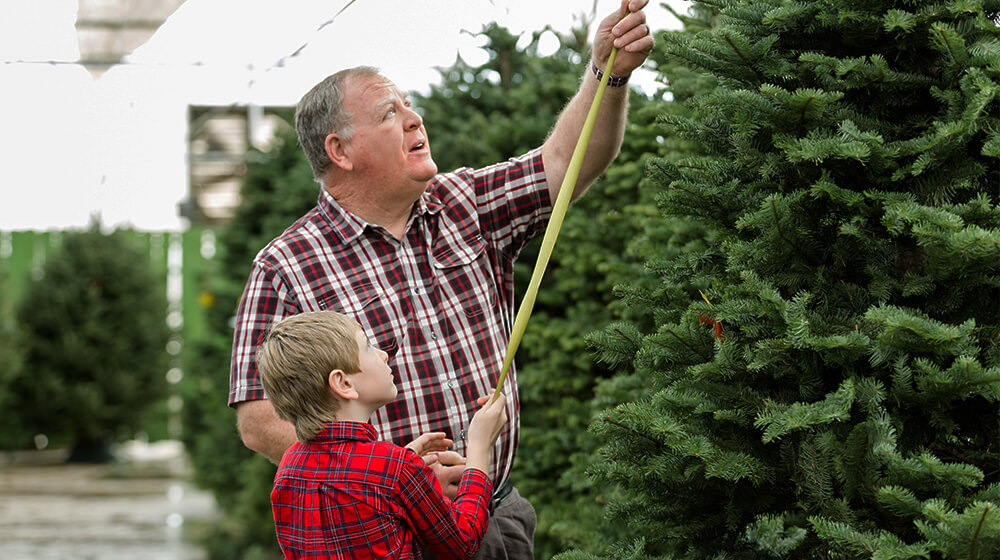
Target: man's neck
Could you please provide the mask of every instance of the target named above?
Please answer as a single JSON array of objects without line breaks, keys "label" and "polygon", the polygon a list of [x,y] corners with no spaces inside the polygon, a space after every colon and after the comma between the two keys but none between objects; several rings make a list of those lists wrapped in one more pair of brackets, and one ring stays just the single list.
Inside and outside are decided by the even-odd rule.
[{"label": "man's neck", "polygon": [[361,189],[343,185],[325,187],[327,191],[337,202],[340,207],[370,224],[381,226],[398,239],[402,238],[416,200],[402,200],[388,196],[379,196],[379,192],[366,192]]}]

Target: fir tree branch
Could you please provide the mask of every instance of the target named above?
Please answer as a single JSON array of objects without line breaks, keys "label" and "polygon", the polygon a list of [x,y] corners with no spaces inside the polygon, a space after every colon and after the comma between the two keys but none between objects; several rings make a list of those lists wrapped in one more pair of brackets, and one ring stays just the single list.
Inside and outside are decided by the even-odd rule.
[{"label": "fir tree branch", "polygon": [[678,335],[671,330],[673,329],[667,329],[667,332],[673,336],[679,341],[686,347],[700,356],[706,361],[710,361],[711,357],[706,355],[694,347],[689,343],[683,339]]},{"label": "fir tree branch", "polygon": [[641,347],[641,340],[635,340],[633,339],[619,327],[615,327],[610,330],[620,335],[622,339],[626,340],[630,343],[634,345],[635,349]]},{"label": "fir tree branch", "polygon": [[[658,162],[654,160],[649,162],[649,165],[656,168],[659,171],[666,177],[670,177],[672,175]],[[685,192],[696,198],[703,198],[697,194],[687,189],[680,187],[676,185],[677,181],[670,181],[670,188],[671,188]]]},{"label": "fir tree branch", "polygon": [[807,111],[810,106],[816,98],[816,96],[810,96],[806,102],[802,106],[797,124],[801,126],[804,122]]},{"label": "fir tree branch", "polygon": [[978,539],[983,525],[987,516],[992,510],[991,505],[986,505],[984,505],[984,510],[974,533],[971,539],[970,548],[970,554],[969,558],[972,560],[978,559],[977,552]]},{"label": "fir tree branch", "polygon": [[934,31],[938,33],[943,44],[946,46],[954,64],[959,67],[964,69],[965,65],[960,62],[951,43],[948,39],[947,34],[943,32],[944,27],[937,25],[933,26]]},{"label": "fir tree branch", "polygon": [[724,37],[725,41],[729,44],[732,49],[742,61],[746,67],[748,67],[756,76],[760,83],[766,82],[766,79],[755,66],[739,49],[734,43],[729,35],[727,33]]},{"label": "fir tree branch", "polygon": [[946,445],[940,442],[935,441],[928,444],[929,449],[940,455],[947,455],[949,458],[959,462],[972,465],[978,468],[983,468],[984,466],[978,462],[969,458],[958,449],[953,446]]},{"label": "fir tree branch", "polygon": [[776,205],[773,199],[770,199],[770,203],[775,224],[779,238],[795,251],[800,257],[812,266],[817,266],[819,263],[815,261],[797,245],[790,238],[786,237],[780,224],[780,220]]},{"label": "fir tree branch", "polygon": [[660,448],[664,448],[664,444],[648,435],[640,432],[619,422],[612,420],[610,416],[604,416],[604,422],[618,427],[625,431],[632,433],[651,442]]}]

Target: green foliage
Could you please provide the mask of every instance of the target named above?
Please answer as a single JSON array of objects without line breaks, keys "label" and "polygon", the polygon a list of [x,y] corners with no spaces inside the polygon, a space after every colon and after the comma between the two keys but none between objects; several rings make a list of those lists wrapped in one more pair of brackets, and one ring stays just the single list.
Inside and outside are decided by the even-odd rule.
[{"label": "green foliage", "polygon": [[[206,310],[208,337],[189,345],[185,360],[186,375],[181,388],[185,401],[182,439],[191,458],[197,483],[213,492],[223,516],[205,544],[212,558],[277,558],[281,556],[275,537],[269,498],[276,466],[243,445],[235,425],[235,413],[226,406],[233,332],[232,321],[253,259],[257,252],[315,204],[320,191],[290,125],[279,132],[272,148],[268,153],[253,152],[241,193],[242,202],[231,222],[218,234],[217,257],[206,272],[212,303]],[[290,122],[289,112],[283,116]]]},{"label": "green foliage", "polygon": [[[7,388],[12,381],[20,376],[21,367],[21,355],[20,348],[15,339],[16,333],[15,325],[14,310],[8,298],[0,299],[0,364],[4,364],[0,369],[0,424],[7,427],[0,435],[0,449],[13,449],[24,445],[35,434],[28,434],[26,430],[18,429],[18,424],[7,416],[19,397]],[[0,266],[0,293],[4,293],[8,276],[7,268]]]},{"label": "green foliage", "polygon": [[[595,402],[608,405],[591,428],[604,441],[589,470],[597,479],[618,484],[618,494],[607,510],[631,527],[621,542],[641,542],[642,557],[703,558],[999,558],[998,488],[1000,478],[1000,213],[998,209],[1000,104],[1000,1],[899,2],[720,0],[696,3],[684,31],[662,35],[665,52],[691,70],[664,75],[683,79],[702,71],[697,87],[678,97],[690,112],[665,112],[659,119],[672,134],[693,144],[653,160],[648,167],[663,218],[633,244],[649,269],[622,289],[627,304],[652,311],[655,325],[617,323],[591,338],[600,357],[629,371],[603,384]],[[679,220],[702,226],[702,238],[681,237],[685,251],[676,251]]]},{"label": "green foliage", "polygon": [[63,233],[61,247],[49,256],[40,278],[31,281],[16,311],[16,343],[24,365],[5,372],[4,426],[19,426],[9,444],[19,448],[32,447],[34,434],[45,434],[52,444],[82,445],[120,441],[142,428],[149,406],[166,395],[167,343],[171,333],[166,324],[167,305],[162,272],[135,236],[123,229],[104,234],[96,221],[86,230]]}]

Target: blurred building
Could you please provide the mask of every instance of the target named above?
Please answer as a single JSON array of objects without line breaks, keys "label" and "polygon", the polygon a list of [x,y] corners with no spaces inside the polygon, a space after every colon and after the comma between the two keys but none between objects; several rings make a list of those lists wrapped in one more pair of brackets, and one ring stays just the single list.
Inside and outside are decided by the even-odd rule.
[{"label": "blurred building", "polygon": [[[188,164],[189,194],[177,211],[191,223],[210,227],[226,222],[232,215],[240,201],[239,192],[246,170],[246,160],[252,146],[265,151],[276,127],[284,125],[272,112],[260,107],[235,106],[190,106],[188,112]],[[80,51],[80,63],[96,78],[148,41],[166,20],[183,4],[185,0],[78,0],[76,28]]]},{"label": "blurred building", "polygon": [[80,51],[80,62],[97,78],[112,66],[121,62],[123,56],[128,54],[146,42],[167,19],[186,0],[78,0],[76,28]]},{"label": "blurred building", "polygon": [[258,106],[190,106],[188,113],[189,146],[188,155],[189,183],[190,187],[188,199],[181,204],[180,213],[192,223],[211,227],[224,223],[230,219],[240,202],[240,189],[246,173],[246,164],[252,147],[265,152],[268,148],[277,128],[291,126],[272,110]]}]

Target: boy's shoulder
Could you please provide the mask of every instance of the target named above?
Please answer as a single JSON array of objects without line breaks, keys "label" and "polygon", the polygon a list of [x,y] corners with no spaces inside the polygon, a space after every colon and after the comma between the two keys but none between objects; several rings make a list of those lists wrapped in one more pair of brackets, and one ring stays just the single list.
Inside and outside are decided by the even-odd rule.
[{"label": "boy's shoulder", "polygon": [[322,462],[321,468],[353,467],[371,471],[378,470],[386,474],[398,473],[400,469],[411,470],[421,470],[427,466],[421,457],[412,449],[400,446],[392,442],[377,439],[377,432],[371,424],[356,422],[331,422],[315,437],[305,442],[295,442],[286,452],[281,464],[293,468],[306,462],[316,467],[316,460]]}]

